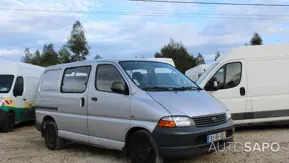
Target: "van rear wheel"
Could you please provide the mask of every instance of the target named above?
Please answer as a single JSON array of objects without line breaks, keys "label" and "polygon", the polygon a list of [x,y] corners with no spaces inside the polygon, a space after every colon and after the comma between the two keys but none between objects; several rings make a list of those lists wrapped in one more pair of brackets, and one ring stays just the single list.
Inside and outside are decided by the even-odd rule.
[{"label": "van rear wheel", "polygon": [[156,143],[154,139],[149,132],[144,130],[142,130],[135,132],[131,137],[129,142],[129,146],[130,162],[133,163],[163,163],[163,159],[159,156],[159,151]]},{"label": "van rear wheel", "polygon": [[14,130],[15,124],[15,117],[13,113],[9,112],[7,115],[3,130],[3,132],[10,132]]},{"label": "van rear wheel", "polygon": [[63,148],[64,144],[64,140],[62,138],[58,137],[58,128],[55,122],[49,122],[45,124],[44,133],[45,143],[48,149],[53,150],[59,150]]}]

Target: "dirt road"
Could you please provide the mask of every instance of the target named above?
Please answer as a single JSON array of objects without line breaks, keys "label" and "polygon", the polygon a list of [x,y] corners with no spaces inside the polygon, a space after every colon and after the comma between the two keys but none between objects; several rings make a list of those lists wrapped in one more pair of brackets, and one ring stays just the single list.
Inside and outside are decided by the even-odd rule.
[{"label": "dirt road", "polygon": [[[126,163],[127,161],[124,157],[121,152],[106,150],[97,148],[74,143],[67,145],[62,151],[50,151],[45,147],[43,139],[33,126],[28,124],[17,128],[14,132],[8,133],[0,133],[0,162],[7,163],[59,163],[57,162],[66,163]],[[289,129],[285,126],[276,126],[274,127],[264,127],[237,129],[235,136],[235,142],[239,142],[239,145],[231,146],[231,150],[226,150],[223,152],[215,153],[210,155],[206,155],[187,160],[177,161],[166,161],[173,163],[289,163]],[[266,148],[264,153],[255,150],[255,152],[247,152],[242,149],[241,143],[245,143],[246,142],[256,143],[262,146],[262,142],[278,142],[280,145],[280,150],[277,152],[273,152]],[[278,149],[275,145],[274,150]]]}]

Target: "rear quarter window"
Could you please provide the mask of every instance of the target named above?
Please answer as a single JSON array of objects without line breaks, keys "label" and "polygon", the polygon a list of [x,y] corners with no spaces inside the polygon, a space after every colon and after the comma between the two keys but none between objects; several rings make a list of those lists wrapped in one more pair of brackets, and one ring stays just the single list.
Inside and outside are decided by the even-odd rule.
[{"label": "rear quarter window", "polygon": [[61,69],[58,69],[54,70],[49,70],[44,72],[41,80],[40,90],[43,91],[56,91],[60,88],[59,87],[58,83],[61,72]]}]

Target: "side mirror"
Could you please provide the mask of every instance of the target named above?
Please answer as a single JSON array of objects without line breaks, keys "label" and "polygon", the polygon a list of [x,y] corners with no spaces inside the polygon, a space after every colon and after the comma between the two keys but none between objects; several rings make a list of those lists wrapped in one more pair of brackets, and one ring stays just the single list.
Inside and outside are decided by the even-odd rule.
[{"label": "side mirror", "polygon": [[218,82],[216,80],[212,79],[207,83],[206,87],[205,85],[205,90],[208,91],[217,91],[218,89]]},{"label": "side mirror", "polygon": [[123,83],[119,82],[114,82],[111,87],[111,90],[116,93],[123,94],[127,95],[128,93],[126,87]]}]

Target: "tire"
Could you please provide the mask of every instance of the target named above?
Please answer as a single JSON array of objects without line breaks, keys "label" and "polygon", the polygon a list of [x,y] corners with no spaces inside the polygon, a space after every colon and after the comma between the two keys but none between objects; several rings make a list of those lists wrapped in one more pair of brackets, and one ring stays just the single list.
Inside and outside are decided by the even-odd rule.
[{"label": "tire", "polygon": [[159,151],[156,143],[154,139],[149,132],[144,130],[140,130],[140,131],[135,132],[131,137],[129,141],[129,148],[130,162],[133,163],[163,163],[163,157],[162,159],[159,155]]},{"label": "tire", "polygon": [[45,143],[48,149],[53,150],[59,150],[63,148],[64,144],[64,140],[62,138],[58,137],[58,128],[55,122],[47,122],[44,127],[44,133]]},{"label": "tire", "polygon": [[12,112],[8,112],[10,113],[7,113],[7,115],[3,130],[1,131],[8,133],[6,132],[10,132],[14,130],[15,124],[15,117],[13,113]]}]

